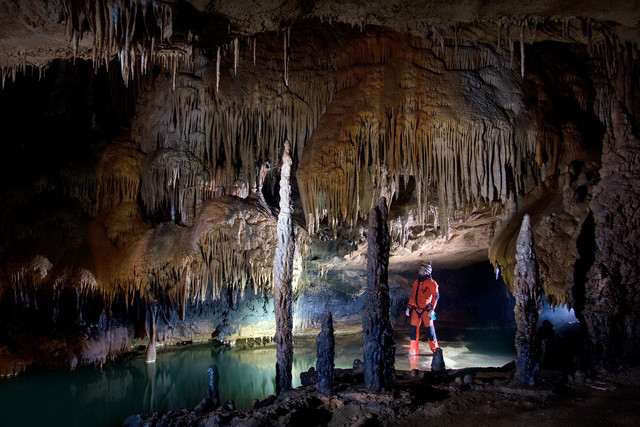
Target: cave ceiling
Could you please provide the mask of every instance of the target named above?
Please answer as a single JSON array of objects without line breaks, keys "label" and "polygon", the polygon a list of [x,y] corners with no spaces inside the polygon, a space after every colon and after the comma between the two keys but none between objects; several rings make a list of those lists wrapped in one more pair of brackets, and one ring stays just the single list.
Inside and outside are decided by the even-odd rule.
[{"label": "cave ceiling", "polygon": [[[114,46],[120,42],[132,42],[143,29],[133,29],[143,17],[132,15],[138,10],[151,25],[143,25],[146,32],[157,37],[155,48],[178,49],[193,36],[212,46],[218,46],[234,37],[243,37],[285,29],[298,22],[315,19],[327,24],[342,23],[361,29],[368,25],[385,27],[424,36],[435,30],[440,32],[439,37],[448,36],[445,32],[455,30],[460,38],[466,37],[476,41],[490,41],[500,37],[499,32],[510,26],[528,28],[530,40],[567,39],[566,28],[568,22],[579,19],[582,24],[607,27],[622,40],[637,42],[639,37],[640,8],[636,2],[623,0],[601,1],[530,1],[525,2],[468,0],[459,1],[426,0],[409,2],[404,0],[340,1],[287,1],[273,0],[140,2],[71,0],[37,1],[15,1],[3,0],[1,13],[0,66],[5,74],[15,72],[14,68],[28,66],[45,67],[51,60],[76,56],[99,60],[116,52],[132,46]],[[109,30],[110,23],[120,27]],[[171,46],[163,44],[171,38]]]},{"label": "cave ceiling", "polygon": [[[408,275],[423,257],[450,268],[488,258],[511,281],[515,237],[523,212],[531,213],[541,246],[539,254],[545,289],[553,303],[572,303],[573,266],[581,251],[576,243],[589,212],[587,192],[595,182],[604,136],[613,121],[612,88],[603,83],[624,74],[623,65],[637,60],[640,8],[635,1],[345,1],[84,1],[2,1],[0,16],[0,68],[4,87],[22,73],[44,73],[58,59],[90,60],[96,70],[116,60],[125,85],[136,93],[130,126],[96,154],[87,169],[64,168],[34,182],[35,194],[65,193],[65,203],[10,193],[16,213],[4,213],[4,222],[18,221],[21,209],[48,211],[48,219],[29,222],[28,230],[5,231],[4,259],[5,283],[50,283],[97,290],[110,302],[118,290],[164,289],[178,300],[202,296],[211,282],[214,297],[225,280],[242,289],[249,284],[257,290],[269,282],[269,260],[273,258],[273,212],[279,154],[285,140],[291,141],[297,180],[295,211],[302,249],[313,236],[319,251],[347,257],[346,265],[361,263],[363,235],[356,228],[380,196],[389,200],[397,270]],[[634,110],[634,84],[627,99]],[[327,249],[336,238],[343,247]]]}]

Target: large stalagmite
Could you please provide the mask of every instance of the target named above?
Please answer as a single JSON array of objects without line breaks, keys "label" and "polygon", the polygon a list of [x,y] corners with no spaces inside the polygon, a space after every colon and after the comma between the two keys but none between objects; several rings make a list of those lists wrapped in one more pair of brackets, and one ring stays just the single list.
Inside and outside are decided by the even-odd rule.
[{"label": "large stalagmite", "polygon": [[388,280],[388,269],[390,241],[388,230],[388,211],[385,198],[381,198],[376,206],[370,210],[368,237],[367,266],[367,297],[366,304],[362,317],[362,321],[364,336],[364,378],[365,387],[375,391],[388,390],[392,389],[396,348],[390,316],[390,302]]},{"label": "large stalagmite", "polygon": [[529,215],[524,215],[517,242],[514,290],[516,304],[514,309],[516,322],[516,333],[515,342],[517,354],[515,379],[526,384],[535,384],[539,368],[539,352],[536,346],[535,334],[539,314],[542,309],[542,297],[538,280],[538,274]]},{"label": "large stalagmite", "polygon": [[291,215],[291,196],[290,177],[292,160],[290,154],[288,141],[285,141],[282,158],[280,186],[280,211],[278,216],[277,235],[277,244],[273,267],[274,281],[274,300],[276,323],[276,330],[275,339],[277,348],[276,379],[276,390],[280,393],[292,388],[293,340],[292,332],[293,326],[292,301],[292,273],[294,248],[293,229]]},{"label": "large stalagmite", "polygon": [[332,393],[334,381],[334,368],[335,346],[333,319],[330,312],[325,312],[322,319],[322,329],[316,340],[317,344],[317,361],[316,365],[318,378],[317,387],[318,392],[327,395]]},{"label": "large stalagmite", "polygon": [[145,359],[146,363],[155,363],[157,354],[156,343],[156,337],[157,307],[157,303],[149,298],[147,300],[147,317],[149,321],[149,325],[147,333],[149,338],[149,342],[146,351],[145,355]]}]

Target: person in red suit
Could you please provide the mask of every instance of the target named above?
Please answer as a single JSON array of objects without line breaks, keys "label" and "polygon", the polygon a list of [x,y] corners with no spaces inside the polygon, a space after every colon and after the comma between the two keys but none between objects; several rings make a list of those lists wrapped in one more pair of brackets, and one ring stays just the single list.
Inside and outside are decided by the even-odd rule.
[{"label": "person in red suit", "polygon": [[406,311],[406,316],[411,316],[410,323],[410,343],[409,356],[417,356],[419,353],[419,334],[421,323],[427,328],[428,336],[428,341],[431,351],[434,352],[439,347],[434,327],[435,311],[439,298],[439,288],[437,283],[432,277],[432,266],[429,264],[421,264],[418,271],[419,277],[414,281],[411,294]]}]

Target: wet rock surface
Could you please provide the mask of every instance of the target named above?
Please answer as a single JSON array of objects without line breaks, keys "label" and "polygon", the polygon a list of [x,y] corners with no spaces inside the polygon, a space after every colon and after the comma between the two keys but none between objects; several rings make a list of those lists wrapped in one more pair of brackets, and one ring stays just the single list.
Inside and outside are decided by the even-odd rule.
[{"label": "wet rock surface", "polygon": [[426,419],[432,425],[548,425],[551,419],[555,424],[588,425],[597,419],[617,425],[638,425],[640,415],[637,411],[636,395],[640,390],[640,369],[636,368],[603,378],[588,378],[579,372],[571,375],[558,371],[541,371],[541,385],[529,386],[513,381],[515,367],[511,364],[500,368],[475,368],[437,372],[419,372],[415,375],[408,371],[395,371],[394,391],[376,393],[364,388],[361,375],[354,375],[353,370],[335,369],[335,392],[330,396],[318,394],[314,385],[300,387],[255,403],[253,408],[248,410],[235,410],[223,407],[210,411],[175,410],[165,414],[133,415],[124,422],[125,426],[219,425],[231,426],[312,425],[340,426],[349,425],[424,425]]}]

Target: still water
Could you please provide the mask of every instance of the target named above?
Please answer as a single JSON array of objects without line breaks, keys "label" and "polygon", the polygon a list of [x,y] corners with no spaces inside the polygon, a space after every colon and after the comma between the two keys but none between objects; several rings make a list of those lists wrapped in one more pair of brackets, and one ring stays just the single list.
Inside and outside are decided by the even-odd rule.
[{"label": "still water", "polygon": [[[208,382],[207,367],[216,364],[220,374],[219,388],[221,400],[233,399],[239,409],[251,408],[253,399],[262,399],[275,393],[275,347],[264,347],[245,350],[225,350],[205,344],[159,350],[155,364],[147,365],[142,356],[107,364],[101,368],[83,367],[72,372],[62,371],[31,371],[12,379],[0,379],[0,427],[45,425],[50,426],[120,426],[127,416],[138,413],[166,412],[178,408],[194,408],[206,395]],[[500,366],[515,358],[512,329],[438,331],[447,368],[456,369],[467,367]],[[362,359],[362,334],[336,335],[335,367],[340,368],[352,368],[354,359]],[[293,386],[300,386],[300,373],[315,365],[316,351],[315,338],[296,338],[294,346]],[[407,338],[397,331],[396,369],[409,370],[407,352],[409,343]],[[432,360],[425,341],[421,346],[420,369],[428,370]]]}]

